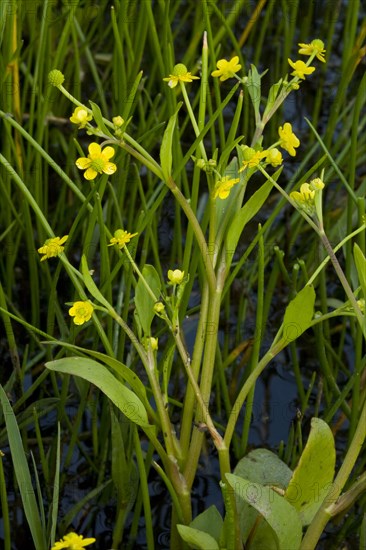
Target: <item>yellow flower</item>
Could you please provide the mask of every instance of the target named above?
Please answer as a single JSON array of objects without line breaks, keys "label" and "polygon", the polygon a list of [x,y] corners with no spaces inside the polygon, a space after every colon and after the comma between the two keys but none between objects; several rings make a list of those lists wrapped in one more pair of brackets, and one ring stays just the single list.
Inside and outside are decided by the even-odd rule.
[{"label": "yellow flower", "polygon": [[213,191],[213,199],[216,199],[218,197],[221,199],[225,199],[229,196],[231,188],[236,184],[239,182],[239,178],[234,179],[229,176],[225,176],[215,184],[215,187]]},{"label": "yellow flower", "polygon": [[184,278],[184,271],[182,271],[178,269],[174,270],[168,270],[168,278],[171,284],[176,285],[181,284]]},{"label": "yellow flower", "polygon": [[260,164],[260,161],[267,155],[268,151],[264,150],[265,151],[259,151],[247,146],[242,147],[244,160],[242,162],[242,166],[239,170],[240,173],[247,168],[254,168]]},{"label": "yellow flower", "polygon": [[299,53],[299,54],[306,55],[310,56],[314,54],[321,62],[325,62],[324,53],[325,55],[326,51],[324,48],[324,43],[322,40],[318,39],[314,39],[310,44],[301,43],[297,44],[300,46]]},{"label": "yellow flower", "polygon": [[40,260],[43,261],[49,258],[59,256],[63,252],[64,248],[63,244],[65,243],[68,238],[68,235],[61,237],[56,237],[47,239],[42,247],[38,248],[38,253],[45,255]]},{"label": "yellow flower", "polygon": [[210,76],[216,77],[220,77],[220,81],[224,81],[230,78],[234,77],[235,73],[241,69],[241,64],[238,63],[239,59],[239,56],[235,56],[229,61],[222,59],[217,62],[217,69],[212,72]]},{"label": "yellow flower", "polygon": [[300,188],[300,192],[296,191],[290,193],[290,197],[296,202],[299,207],[305,211],[308,215],[312,216],[315,212],[315,206],[314,202],[315,192],[308,183],[303,183]]},{"label": "yellow flower", "polygon": [[121,116],[116,116],[112,118],[112,121],[115,127],[119,128],[120,127],[124,124],[125,121],[124,120]]},{"label": "yellow flower", "polygon": [[69,315],[74,318],[73,320],[75,325],[81,325],[85,323],[91,319],[94,309],[93,305],[87,301],[76,301],[73,305],[69,310]]},{"label": "yellow flower", "polygon": [[173,88],[177,86],[178,82],[191,82],[195,79],[199,79],[199,77],[194,76],[189,72],[188,72],[187,68],[184,64],[180,63],[176,64],[173,70],[173,73],[168,76],[162,79],[168,82],[169,87]]},{"label": "yellow flower", "polygon": [[315,71],[315,67],[310,67],[306,65],[303,61],[299,60],[295,62],[294,63],[291,59],[287,59],[290,66],[295,70],[290,74],[297,77],[301,79],[305,79],[305,75],[309,75],[313,73]]},{"label": "yellow flower", "polygon": [[310,185],[311,189],[315,190],[322,190],[325,186],[324,182],[320,179],[322,178],[316,178],[312,180],[311,179]]},{"label": "yellow flower", "polygon": [[115,153],[113,147],[109,146],[106,147],[102,150],[100,145],[94,142],[89,145],[88,150],[89,152],[88,157],[82,157],[76,160],[76,166],[82,170],[86,170],[84,174],[85,179],[92,180],[99,174],[104,173],[109,175],[114,173],[117,169],[116,165],[109,161]]},{"label": "yellow flower", "polygon": [[299,147],[300,143],[299,139],[296,136],[292,131],[292,127],[290,123],[286,122],[283,127],[280,125],[278,132],[280,139],[280,146],[286,150],[292,156],[296,155],[295,147]]},{"label": "yellow flower", "polygon": [[121,250],[125,244],[129,243],[132,238],[138,234],[139,233],[136,233],[132,234],[124,230],[120,229],[119,229],[114,232],[114,237],[110,239],[110,244],[107,246],[114,246],[116,243]]},{"label": "yellow flower", "polygon": [[60,541],[55,543],[51,550],[59,550],[63,549],[74,550],[83,550],[84,547],[89,545],[95,542],[97,540],[94,538],[86,538],[84,539],[82,535],[78,535],[75,533],[69,533],[63,537]]},{"label": "yellow flower", "polygon": [[268,150],[266,156],[266,162],[270,164],[274,167],[281,165],[283,161],[282,154],[277,148],[273,148],[273,149]]},{"label": "yellow flower", "polygon": [[92,115],[88,113],[87,109],[84,107],[78,106],[74,111],[71,117],[70,116],[70,121],[75,124],[78,124],[78,129],[85,128],[85,127],[87,123],[88,122],[92,120]]}]

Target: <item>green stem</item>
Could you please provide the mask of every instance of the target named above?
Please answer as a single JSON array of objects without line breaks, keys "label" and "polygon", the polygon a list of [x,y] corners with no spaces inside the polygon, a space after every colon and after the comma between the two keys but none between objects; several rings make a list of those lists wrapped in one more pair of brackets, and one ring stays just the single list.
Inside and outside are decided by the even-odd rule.
[{"label": "green stem", "polygon": [[201,227],[188,202],[172,178],[170,177],[166,182],[169,188],[175,197],[177,201],[185,213],[190,223],[201,251],[201,255],[205,266],[209,286],[211,291],[215,291],[216,287],[216,278],[211,259],[206,241]]},{"label": "green stem", "polygon": [[276,345],[272,346],[259,362],[247,379],[239,393],[235,402],[232,408],[225,432],[224,440],[227,448],[229,448],[234,432],[236,424],[245,400],[254,384],[264,369],[273,358],[285,347],[287,343],[285,340],[281,339]]},{"label": "green stem", "polygon": [[[184,83],[180,81],[181,88],[186,107],[195,133],[196,137],[198,137],[200,133],[200,131],[193,112],[187,92]],[[206,161],[208,160],[202,139],[199,143],[200,153],[201,151],[202,158]]]},{"label": "green stem", "polygon": [[[217,289],[214,293],[210,293],[208,309],[207,324],[205,334],[205,346],[200,385],[200,389],[203,401],[207,409],[210,398],[212,386],[212,380],[215,362],[215,355],[216,351],[218,327],[220,312],[221,299],[222,289]],[[184,473],[188,486],[191,487],[194,479],[203,441],[203,433],[196,429],[193,432],[190,448],[188,454],[189,459],[187,462]],[[205,410],[198,406],[196,413],[196,423],[206,422],[205,414]]]},{"label": "green stem", "polygon": [[362,313],[357,303],[356,299],[352,290],[349,284],[334,252],[328,239],[323,229],[319,229],[318,233],[327,252],[340,281],[347,296],[351,303],[361,329],[366,341],[366,332],[365,317]]}]

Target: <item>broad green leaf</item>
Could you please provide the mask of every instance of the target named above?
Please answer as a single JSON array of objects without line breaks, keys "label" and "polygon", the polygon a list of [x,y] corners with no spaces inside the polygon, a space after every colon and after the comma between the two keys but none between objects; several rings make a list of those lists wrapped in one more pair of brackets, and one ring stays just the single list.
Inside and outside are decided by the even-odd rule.
[{"label": "broad green leaf", "polygon": [[275,486],[284,490],[286,489],[293,473],[291,469],[274,453],[266,449],[259,448],[252,451],[240,460],[236,466],[233,473],[236,475],[257,483],[264,485],[268,485]]},{"label": "broad green leaf", "polygon": [[15,475],[23,504],[23,508],[35,547],[40,550],[46,550],[46,544],[40,518],[40,513],[34,490],[21,436],[13,410],[2,386],[0,386],[0,399],[3,411],[14,469]]},{"label": "broad green leaf", "polygon": [[93,117],[95,121],[97,126],[102,132],[111,137],[114,137],[112,133],[110,131],[106,126],[103,120],[103,116],[101,111],[98,105],[92,101],[90,99],[89,101],[93,113]]},{"label": "broad green leaf", "polygon": [[202,550],[219,550],[219,546],[215,539],[207,533],[191,527],[177,524],[177,529],[182,539],[189,544],[191,548]]},{"label": "broad green leaf", "polygon": [[95,299],[109,310],[113,309],[112,307],[99,290],[91,277],[87,263],[86,255],[82,255],[81,267],[84,283],[86,287],[90,293]]},{"label": "broad green leaf", "polygon": [[[135,293],[135,302],[137,314],[142,328],[146,336],[150,333],[150,328],[152,320],[155,314],[153,307],[154,307],[155,301],[147,289],[142,279],[140,278],[136,286]],[[142,274],[146,282],[157,299],[159,298],[161,289],[160,277],[153,266],[146,264],[142,270]]]},{"label": "broad green leaf", "polygon": [[190,523],[190,527],[206,533],[213,537],[218,543],[220,536],[223,526],[223,520],[221,515],[217,509],[216,506],[212,505],[199,515]]},{"label": "broad green leaf", "polygon": [[246,502],[260,513],[274,532],[277,539],[278,546],[278,550],[298,550],[302,539],[302,525],[295,508],[268,486],[264,486],[242,478],[233,474],[226,474],[226,478],[233,489],[235,494]]},{"label": "broad green leaf", "polygon": [[366,301],[366,259],[360,247],[355,242],[354,247],[354,258],[358,276],[359,282],[363,292],[363,296]]},{"label": "broad green leaf", "polygon": [[160,152],[160,159],[162,171],[165,179],[167,181],[171,175],[172,171],[172,148],[173,136],[177,118],[178,112],[183,102],[180,102],[175,113],[170,117],[168,124],[163,136]]},{"label": "broad green leaf", "polygon": [[283,324],[283,340],[289,342],[296,339],[306,330],[310,327],[314,314],[315,292],[313,286],[308,285],[303,288],[289,304],[286,309]]},{"label": "broad green leaf", "polygon": [[133,422],[143,427],[149,426],[146,410],[140,399],[129,389],[122,384],[118,379],[113,376],[105,366],[91,359],[80,357],[68,357],[48,362],[44,365],[50,370],[78,376],[88,381],[98,387],[114,404],[123,414]]},{"label": "broad green leaf", "polygon": [[[270,181],[266,181],[248,200],[240,210],[236,213],[228,230],[226,238],[226,248],[228,253],[232,255],[234,254],[239,240],[245,226],[258,212],[266,200],[272,188],[272,184]],[[276,180],[275,174],[273,177]]]},{"label": "broad green leaf", "polygon": [[[272,452],[266,449],[255,449],[240,460],[234,470],[234,474],[253,482],[263,485],[274,486],[282,490],[286,489],[291,478],[292,474],[291,469]],[[258,517],[258,512],[242,499],[238,499],[237,508],[243,540],[247,539]],[[276,548],[277,542],[273,531],[266,522],[260,522],[256,528],[255,535],[251,543],[253,549],[258,548],[265,548],[269,550]]]},{"label": "broad green leaf", "polygon": [[336,453],[333,435],[327,423],[318,418],[311,419],[311,428],[308,440],[285,494],[285,499],[295,507],[298,512],[303,525],[309,525],[312,520],[329,490],[334,477]]}]

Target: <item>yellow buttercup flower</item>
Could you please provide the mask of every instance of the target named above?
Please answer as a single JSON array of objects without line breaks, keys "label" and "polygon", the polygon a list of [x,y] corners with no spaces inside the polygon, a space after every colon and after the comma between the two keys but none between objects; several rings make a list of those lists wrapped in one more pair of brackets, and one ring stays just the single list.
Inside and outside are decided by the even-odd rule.
[{"label": "yellow buttercup flower", "polygon": [[69,314],[73,319],[75,325],[81,325],[85,323],[91,319],[94,309],[93,305],[87,301],[76,301],[73,305],[69,310]]},{"label": "yellow buttercup flower", "polygon": [[315,196],[315,192],[308,183],[303,183],[300,188],[300,192],[296,191],[290,193],[290,197],[295,201],[297,205],[309,215],[312,216],[315,212],[315,205],[314,200]]},{"label": "yellow buttercup flower", "polygon": [[240,179],[238,178],[230,178],[230,176],[225,176],[215,184],[215,187],[213,191],[213,199],[216,199],[218,197],[221,199],[225,199],[229,196],[231,188],[236,184],[238,183]]},{"label": "yellow buttercup flower", "polygon": [[268,151],[264,150],[265,151],[257,151],[253,148],[246,146],[242,146],[244,160],[242,162],[242,166],[239,170],[240,173],[247,168],[254,168],[259,165],[262,159],[267,155]]},{"label": "yellow buttercup flower", "polygon": [[241,64],[238,63],[239,59],[239,56],[235,56],[229,61],[222,59],[217,62],[217,69],[212,72],[210,76],[216,77],[220,77],[220,81],[224,81],[235,76],[235,73],[241,69]]},{"label": "yellow buttercup flower", "polygon": [[280,126],[278,132],[280,139],[280,146],[286,150],[292,156],[296,155],[295,147],[299,147],[300,142],[296,135],[292,131],[292,126],[290,123],[286,122],[284,126]]},{"label": "yellow buttercup flower", "polygon": [[78,535],[72,532],[64,536],[59,542],[55,542],[51,550],[60,550],[64,549],[73,550],[82,550],[87,546],[95,542],[97,540],[94,538],[86,538],[84,539],[82,535]]},{"label": "yellow buttercup flower", "polygon": [[82,157],[76,160],[76,166],[82,170],[86,170],[84,174],[85,179],[92,180],[99,174],[103,173],[111,175],[117,170],[117,166],[109,160],[116,154],[112,146],[107,146],[102,150],[101,146],[97,143],[94,142],[89,145],[88,150],[89,152],[88,157]]},{"label": "yellow buttercup flower", "polygon": [[315,190],[322,190],[325,186],[325,185],[321,178],[316,178],[312,180],[311,179],[310,185],[311,189]]},{"label": "yellow buttercup flower", "polygon": [[74,111],[71,117],[70,116],[70,121],[75,124],[78,124],[78,128],[80,129],[85,128],[86,124],[90,121],[91,121],[93,117],[92,115],[88,113],[87,109],[85,107],[79,106]]},{"label": "yellow buttercup flower", "polygon": [[326,51],[324,48],[324,43],[322,40],[318,39],[314,39],[310,44],[301,43],[297,44],[300,46],[299,53],[299,54],[306,55],[310,56],[314,54],[321,62],[325,62],[324,53],[325,55]]},{"label": "yellow buttercup flower", "polygon": [[301,79],[305,79],[305,76],[311,74],[315,71],[315,67],[310,67],[306,65],[303,61],[299,60],[295,61],[294,63],[291,59],[287,59],[290,66],[295,70],[290,74],[297,77]]},{"label": "yellow buttercup flower", "polygon": [[176,64],[173,70],[173,73],[166,77],[162,79],[168,82],[169,87],[173,88],[177,86],[178,82],[182,82],[189,83],[195,79],[199,79],[199,77],[193,76],[188,70],[184,64],[180,63]]},{"label": "yellow buttercup flower", "polygon": [[272,165],[274,167],[279,166],[281,165],[283,161],[282,154],[277,148],[274,148],[269,150],[268,149],[265,159],[267,163]]},{"label": "yellow buttercup flower", "polygon": [[112,246],[116,244],[121,250],[125,244],[129,243],[132,238],[138,234],[139,233],[134,233],[132,234],[124,230],[120,229],[119,229],[114,232],[114,236],[110,240],[110,244],[107,246]]},{"label": "yellow buttercup flower", "polygon": [[68,238],[68,235],[61,237],[56,237],[47,239],[42,247],[38,248],[38,253],[43,254],[41,261],[43,261],[49,258],[59,256],[63,252],[64,248],[63,244],[65,243]]},{"label": "yellow buttercup flower", "polygon": [[174,270],[168,270],[168,278],[171,284],[176,285],[181,284],[184,278],[184,271],[182,271],[178,269]]}]

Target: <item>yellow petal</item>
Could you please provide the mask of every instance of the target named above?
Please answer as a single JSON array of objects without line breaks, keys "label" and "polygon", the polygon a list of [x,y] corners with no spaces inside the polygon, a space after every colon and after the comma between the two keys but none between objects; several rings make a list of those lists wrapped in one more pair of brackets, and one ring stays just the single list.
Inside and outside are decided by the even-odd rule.
[{"label": "yellow petal", "polygon": [[86,169],[90,166],[91,162],[91,160],[85,157],[80,157],[82,158],[78,158],[75,163],[78,168],[83,170]]},{"label": "yellow petal", "polygon": [[89,152],[91,157],[96,157],[100,155],[101,153],[101,148],[99,144],[94,142],[93,142],[88,146],[88,150]]},{"label": "yellow petal", "polygon": [[103,150],[103,154],[106,158],[108,160],[114,156],[115,152],[114,148],[110,146],[108,146],[104,149]]},{"label": "yellow petal", "polygon": [[89,167],[84,174],[85,179],[89,180],[93,180],[97,176],[98,172],[93,168]]},{"label": "yellow petal", "polygon": [[117,171],[117,167],[114,163],[108,162],[107,162],[103,169],[103,172],[110,175]]}]

